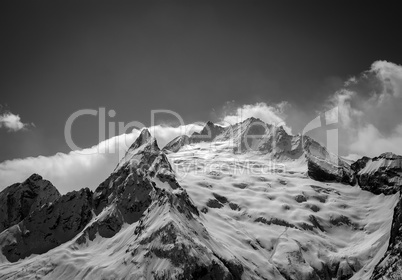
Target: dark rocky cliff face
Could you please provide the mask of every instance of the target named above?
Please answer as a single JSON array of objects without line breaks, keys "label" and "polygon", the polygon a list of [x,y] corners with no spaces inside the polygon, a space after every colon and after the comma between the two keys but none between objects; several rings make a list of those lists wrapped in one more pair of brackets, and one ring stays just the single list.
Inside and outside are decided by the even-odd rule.
[{"label": "dark rocky cliff face", "polygon": [[[16,240],[2,247],[2,253],[10,262],[14,262],[33,254],[41,254],[46,252],[71,239],[83,229],[92,218],[92,192],[88,189],[81,189],[83,190],[67,193],[52,203],[45,204],[44,206],[33,211],[24,219],[19,223],[8,229],[8,233],[11,236]],[[7,233],[5,230],[3,234]]]},{"label": "dark rocky cliff face", "polygon": [[402,185],[402,157],[391,153],[384,153],[377,157],[371,159],[366,156],[352,164],[352,168],[356,175],[357,181],[360,187],[373,193],[378,194],[382,193],[388,195],[397,193],[400,189]]},{"label": "dark rocky cliff face", "polygon": [[347,166],[333,166],[332,170],[324,168],[312,160],[308,160],[308,173],[309,177],[315,180],[323,182],[338,182],[353,185],[355,184],[355,180],[352,171],[351,173]]},{"label": "dark rocky cliff face", "polygon": [[307,162],[308,172],[309,177],[315,180],[324,182],[327,181],[339,182],[352,185],[356,183],[354,172],[349,165],[342,159],[336,155],[330,154],[325,147],[321,146],[320,144],[309,137],[305,136],[303,139],[303,148]]},{"label": "dark rocky cliff face", "polygon": [[40,176],[36,174],[32,174],[27,180],[22,183],[13,184],[0,192],[0,232],[12,226],[17,224],[27,217],[32,212],[38,209],[43,205],[54,201],[60,197],[60,193],[58,191],[49,181],[45,180]]}]

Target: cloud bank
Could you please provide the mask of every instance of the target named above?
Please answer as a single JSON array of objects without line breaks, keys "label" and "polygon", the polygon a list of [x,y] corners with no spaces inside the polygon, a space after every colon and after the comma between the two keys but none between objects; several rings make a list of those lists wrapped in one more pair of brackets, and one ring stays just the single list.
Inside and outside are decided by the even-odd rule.
[{"label": "cloud bank", "polygon": [[[69,153],[58,153],[55,155],[46,157],[44,156],[10,160],[0,163],[0,191],[6,187],[16,182],[21,182],[33,173],[37,173],[41,175],[46,179],[51,181],[59,190],[62,193],[86,187],[94,189],[107,178],[117,165],[119,161],[130,146],[138,136],[141,131],[134,129],[131,133],[119,135],[106,140],[90,148],[73,151]],[[158,144],[161,148],[167,143],[175,137],[182,134],[190,134],[194,131],[202,130],[202,126],[196,124],[176,127],[153,126],[149,128],[152,135],[156,137]]]}]

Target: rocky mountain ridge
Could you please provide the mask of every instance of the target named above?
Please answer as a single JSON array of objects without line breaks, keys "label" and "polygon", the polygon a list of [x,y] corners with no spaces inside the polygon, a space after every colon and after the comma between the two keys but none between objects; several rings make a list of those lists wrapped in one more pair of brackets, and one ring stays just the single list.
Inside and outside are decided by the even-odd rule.
[{"label": "rocky mountain ridge", "polygon": [[[133,266],[133,275],[146,278],[150,270],[155,279],[196,279],[200,278],[215,279],[240,279],[243,269],[242,265],[226,248],[212,240],[200,221],[198,211],[187,194],[177,182],[165,154],[160,150],[155,139],[151,136],[146,128],[130,148],[114,172],[93,192],[88,189],[71,192],[57,198],[51,203],[45,203],[39,208],[34,208],[19,222],[0,233],[0,245],[2,253],[8,261],[14,262],[34,254],[42,254],[70,240],[74,240],[75,244],[82,245],[92,241],[98,236],[105,238],[111,238],[121,230],[124,224],[136,224],[134,232],[135,239],[126,246],[126,254],[132,258],[132,262],[147,263],[147,266]],[[165,259],[170,261],[171,265],[166,268]]]}]

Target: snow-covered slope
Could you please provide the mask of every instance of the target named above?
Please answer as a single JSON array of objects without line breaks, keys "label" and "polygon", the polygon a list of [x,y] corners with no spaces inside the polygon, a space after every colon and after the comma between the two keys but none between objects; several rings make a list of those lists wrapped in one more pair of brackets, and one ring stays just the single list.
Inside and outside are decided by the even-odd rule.
[{"label": "snow-covered slope", "polygon": [[398,196],[375,195],[360,188],[338,183],[324,183],[315,181],[307,176],[305,163],[293,162],[273,162],[262,156],[258,157],[253,153],[233,154],[231,144],[227,142],[216,142],[191,145],[175,154],[170,154],[169,158],[179,174],[183,174],[178,182],[184,187],[203,214],[206,228],[216,240],[229,243],[245,267],[244,278],[275,279],[350,279],[368,279],[375,266],[386,250],[391,229],[393,209],[398,200]]},{"label": "snow-covered slope", "polygon": [[365,157],[352,164],[352,168],[355,170],[358,181],[361,188],[377,194],[391,194],[400,193],[399,202],[393,213],[393,220],[390,235],[389,245],[383,257],[376,267],[370,279],[380,279],[384,280],[393,279],[402,279],[402,262],[401,258],[402,252],[402,197],[400,192],[402,185],[402,157],[391,153],[385,153],[372,159]]},{"label": "snow-covered slope", "polygon": [[383,155],[377,159],[363,159],[351,165],[333,155],[312,139],[289,135],[284,129],[265,124],[257,119],[252,118],[228,128],[223,128],[208,122],[204,131],[212,131],[213,138],[206,141],[194,140],[197,135],[176,138],[161,151],[156,141],[145,128],[113,172],[94,192],[84,189],[45,201],[0,233],[0,279],[286,279],[368,279],[377,275],[389,277],[399,267],[400,241],[400,196],[397,192],[375,194],[356,185],[354,179],[364,174],[387,174],[389,169],[396,170],[399,163],[397,156]]},{"label": "snow-covered slope", "polygon": [[402,279],[402,257],[401,259],[402,251],[402,196],[400,196],[398,205],[394,210],[393,221],[390,234],[389,244],[387,250],[384,255],[375,268],[371,278],[371,280],[383,280]]}]

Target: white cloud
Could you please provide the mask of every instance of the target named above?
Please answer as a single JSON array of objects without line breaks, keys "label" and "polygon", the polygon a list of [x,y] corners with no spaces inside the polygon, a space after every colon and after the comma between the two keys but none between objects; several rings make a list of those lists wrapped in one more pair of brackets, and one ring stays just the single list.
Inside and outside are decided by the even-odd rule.
[{"label": "white cloud", "polygon": [[395,64],[391,62],[383,61],[375,61],[371,67],[371,71],[374,72],[384,85],[384,89],[383,94],[387,93],[391,94],[395,97],[402,97],[402,66]]},{"label": "white cloud", "polygon": [[327,110],[335,107],[338,109],[337,111],[331,110],[331,112],[336,112],[338,115],[331,115],[331,120],[326,119],[332,123],[335,123],[339,121],[342,122],[345,127],[349,127],[354,119],[361,116],[362,112],[357,109],[352,107],[351,101],[356,97],[356,93],[346,89],[342,89],[334,94],[329,100],[329,106],[327,106]]},{"label": "white cloud", "polygon": [[340,129],[340,138],[341,144],[346,148],[348,153],[356,153],[361,155],[376,156],[384,152],[393,152],[398,154],[402,154],[402,116],[401,112],[402,104],[402,66],[385,61],[377,61],[372,64],[370,69],[356,78],[350,79],[345,83],[345,88],[340,90],[330,97],[328,104],[327,109],[332,106],[338,106]]},{"label": "white cloud", "polygon": [[190,136],[193,132],[197,132],[201,131],[204,125],[205,124],[202,123],[198,124],[194,124],[184,125],[177,127],[159,126],[161,125],[154,126],[150,128],[150,132],[158,141],[158,143],[159,147],[163,148],[166,144],[176,137],[180,135],[188,135]]},{"label": "white cloud", "polygon": [[[0,190],[14,183],[23,181],[33,173],[37,173],[41,175],[46,179],[51,181],[62,193],[86,187],[94,189],[112,172],[126,151],[139,135],[140,130],[133,130],[132,133],[120,135],[106,140],[90,148],[73,151],[69,153],[58,153],[55,155],[46,157],[42,156],[11,160],[0,163]],[[171,127],[156,126],[149,128],[151,134],[155,136],[161,149],[167,143],[175,137],[182,134],[190,134],[194,131],[202,130],[202,126],[198,125],[186,125],[175,128]]]},{"label": "white cloud", "polygon": [[362,154],[373,157],[385,152],[392,152],[397,154],[401,154],[402,150],[401,146],[402,140],[402,122],[398,127],[397,126],[391,135],[385,136],[381,134],[377,128],[370,124],[365,127],[361,128],[358,132],[357,137],[351,145],[351,150],[356,152]]},{"label": "white cloud", "polygon": [[28,124],[22,123],[20,118],[19,115],[16,115],[10,112],[4,112],[4,113],[0,115],[0,128],[4,127],[5,128],[6,128],[10,131],[18,131],[23,129],[27,127]]},{"label": "white cloud", "polygon": [[233,124],[241,122],[248,118],[253,117],[258,118],[265,122],[269,124],[273,124],[279,126],[283,126],[288,133],[291,133],[291,128],[286,125],[285,120],[286,116],[284,110],[289,103],[283,102],[273,105],[269,105],[263,102],[260,103],[244,105],[235,109],[235,111],[223,117],[222,121],[223,125],[228,124]]}]

